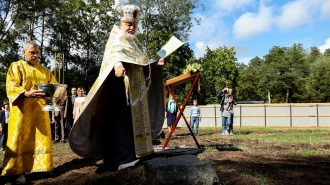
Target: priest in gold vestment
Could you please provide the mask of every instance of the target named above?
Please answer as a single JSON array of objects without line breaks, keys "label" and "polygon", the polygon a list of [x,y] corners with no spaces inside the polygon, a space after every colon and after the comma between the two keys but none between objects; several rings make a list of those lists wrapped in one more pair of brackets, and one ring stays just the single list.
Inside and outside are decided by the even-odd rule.
[{"label": "priest in gold vestment", "polygon": [[53,171],[53,166],[52,143],[51,133],[49,112],[45,111],[40,111],[46,102],[42,97],[46,94],[41,90],[36,90],[34,87],[35,84],[46,83],[56,83],[56,80],[48,68],[46,68],[37,63],[39,49],[37,44],[33,41],[28,41],[23,44],[23,53],[26,60],[20,60],[11,64],[8,70],[6,82],[6,89],[10,104],[11,110],[8,125],[8,138],[3,161],[2,175],[5,176],[18,175],[15,180],[17,184],[26,184],[24,173],[29,172],[48,172]]},{"label": "priest in gold vestment", "polygon": [[77,154],[81,156],[89,156],[95,154],[103,154],[103,162],[105,163],[94,172],[98,173],[120,170],[130,166],[134,166],[138,162],[140,157],[146,156],[154,152],[153,148],[152,141],[159,133],[162,127],[164,120],[163,84],[162,83],[162,66],[165,64],[164,59],[160,59],[155,62],[150,62],[138,47],[133,37],[137,31],[139,15],[139,7],[132,5],[127,5],[122,8],[120,27],[114,25],[107,42],[103,59],[99,75],[88,94],[81,111],[70,133],[69,140],[71,149]]}]

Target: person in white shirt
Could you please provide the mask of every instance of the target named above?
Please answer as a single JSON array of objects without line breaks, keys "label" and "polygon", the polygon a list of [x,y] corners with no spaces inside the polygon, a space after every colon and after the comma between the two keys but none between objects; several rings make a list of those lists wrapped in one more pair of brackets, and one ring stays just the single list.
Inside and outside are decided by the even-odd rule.
[{"label": "person in white shirt", "polygon": [[195,135],[198,135],[199,123],[201,120],[201,112],[200,108],[197,104],[197,99],[194,99],[193,101],[193,105],[190,109],[189,115],[190,119],[190,126],[193,132],[194,128],[194,124],[196,123],[196,128]]}]

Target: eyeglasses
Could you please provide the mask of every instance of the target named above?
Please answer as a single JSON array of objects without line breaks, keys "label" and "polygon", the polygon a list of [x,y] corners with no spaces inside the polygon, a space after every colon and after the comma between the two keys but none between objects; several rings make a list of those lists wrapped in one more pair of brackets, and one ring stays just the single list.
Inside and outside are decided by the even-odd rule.
[{"label": "eyeglasses", "polygon": [[38,55],[40,53],[38,52],[29,51],[30,54],[33,55]]}]

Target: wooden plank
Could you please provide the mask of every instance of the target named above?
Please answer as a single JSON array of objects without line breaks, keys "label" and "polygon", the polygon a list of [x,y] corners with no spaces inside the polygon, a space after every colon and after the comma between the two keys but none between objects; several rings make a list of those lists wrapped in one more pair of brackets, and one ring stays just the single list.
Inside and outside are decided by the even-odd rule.
[{"label": "wooden plank", "polygon": [[194,80],[196,75],[200,73],[199,72],[197,73],[192,75],[191,73],[187,73],[173,78],[168,80],[167,80],[165,85],[169,85],[173,87],[176,86],[186,83],[190,81],[193,81]]}]

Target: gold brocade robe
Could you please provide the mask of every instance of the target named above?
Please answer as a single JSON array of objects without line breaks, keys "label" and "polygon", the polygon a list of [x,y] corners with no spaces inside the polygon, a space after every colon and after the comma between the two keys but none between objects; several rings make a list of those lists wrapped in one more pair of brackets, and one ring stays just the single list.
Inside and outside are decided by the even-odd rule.
[{"label": "gold brocade robe", "polygon": [[53,171],[53,166],[52,143],[51,133],[49,111],[40,111],[46,102],[44,99],[32,98],[25,98],[23,94],[25,91],[29,91],[35,84],[46,83],[57,83],[55,78],[49,70],[39,64],[32,65],[22,60],[12,63],[8,70],[6,84],[6,89],[10,104],[11,109],[8,124],[8,138],[3,163],[2,175],[15,175],[27,172],[32,172]]},{"label": "gold brocade robe", "polygon": [[[129,91],[134,139],[136,157],[144,156],[154,152],[152,142],[152,133],[157,133],[161,130],[164,120],[163,89],[161,68],[156,69],[151,74],[152,81],[150,87],[147,92],[143,66],[149,65],[148,60],[134,42],[126,40],[123,36],[121,30],[116,26],[114,26],[107,42],[105,51],[99,75],[88,94],[81,111],[71,130],[69,137],[70,148],[77,154],[81,156],[88,156],[94,154],[98,154],[103,152],[102,137],[102,125],[108,123],[107,113],[107,107],[112,105],[105,105],[105,98],[117,98],[107,96],[106,91],[106,82],[110,73],[113,69],[115,63],[119,62],[128,63],[125,67],[128,72],[130,93]],[[151,129],[150,122],[152,126]]]}]

